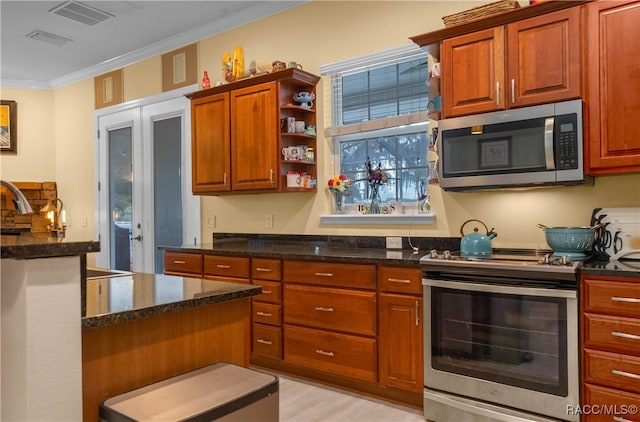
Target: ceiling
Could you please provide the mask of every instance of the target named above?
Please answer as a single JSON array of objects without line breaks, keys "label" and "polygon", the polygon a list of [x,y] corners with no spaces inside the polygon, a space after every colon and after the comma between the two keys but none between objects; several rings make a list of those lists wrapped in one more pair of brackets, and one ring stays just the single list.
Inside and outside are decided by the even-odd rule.
[{"label": "ceiling", "polygon": [[[135,62],[167,52],[219,33],[299,5],[307,0],[273,0],[143,1],[23,1],[0,0],[0,84],[4,87],[45,89],[56,88],[99,75]],[[82,23],[67,17],[71,14],[78,19],[78,12],[83,12]],[[42,42],[42,36],[49,42]]]}]

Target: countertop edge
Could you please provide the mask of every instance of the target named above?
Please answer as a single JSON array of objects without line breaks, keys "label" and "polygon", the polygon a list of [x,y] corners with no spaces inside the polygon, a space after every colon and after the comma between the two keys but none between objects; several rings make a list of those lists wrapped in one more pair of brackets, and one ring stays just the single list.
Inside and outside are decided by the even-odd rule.
[{"label": "countertop edge", "polygon": [[2,236],[0,243],[0,258],[5,259],[20,259],[49,258],[78,255],[100,251],[100,242],[91,240],[89,241],[70,241],[63,239],[55,239],[49,238],[45,239],[29,238],[23,238],[20,236]]}]

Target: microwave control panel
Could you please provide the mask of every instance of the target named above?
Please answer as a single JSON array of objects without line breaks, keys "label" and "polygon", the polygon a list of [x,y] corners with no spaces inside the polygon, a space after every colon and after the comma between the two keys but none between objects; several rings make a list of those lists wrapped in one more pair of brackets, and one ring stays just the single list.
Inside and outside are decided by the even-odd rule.
[{"label": "microwave control panel", "polygon": [[556,164],[556,169],[561,170],[578,169],[578,135],[577,118],[576,114],[555,116],[555,134],[556,140],[555,144]]}]

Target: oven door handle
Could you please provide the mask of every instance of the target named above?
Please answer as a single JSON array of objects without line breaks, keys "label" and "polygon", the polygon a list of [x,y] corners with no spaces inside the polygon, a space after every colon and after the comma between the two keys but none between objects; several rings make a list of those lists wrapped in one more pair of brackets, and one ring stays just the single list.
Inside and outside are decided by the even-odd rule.
[{"label": "oven door handle", "polygon": [[520,286],[509,286],[493,284],[484,284],[464,282],[428,279],[422,279],[423,286],[435,287],[439,287],[457,290],[486,292],[532,296],[554,297],[567,298],[573,299],[577,298],[577,292],[574,290],[556,289]]}]

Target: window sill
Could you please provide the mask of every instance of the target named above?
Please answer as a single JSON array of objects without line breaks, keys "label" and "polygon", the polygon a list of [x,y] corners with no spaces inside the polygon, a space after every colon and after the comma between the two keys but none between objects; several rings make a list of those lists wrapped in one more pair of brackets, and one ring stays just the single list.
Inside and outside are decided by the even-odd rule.
[{"label": "window sill", "polygon": [[372,225],[425,224],[433,224],[435,218],[435,214],[331,214],[329,215],[320,215],[320,221],[326,225]]}]

